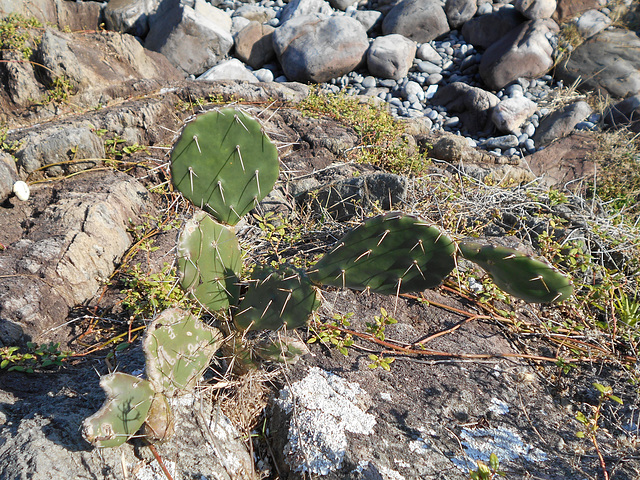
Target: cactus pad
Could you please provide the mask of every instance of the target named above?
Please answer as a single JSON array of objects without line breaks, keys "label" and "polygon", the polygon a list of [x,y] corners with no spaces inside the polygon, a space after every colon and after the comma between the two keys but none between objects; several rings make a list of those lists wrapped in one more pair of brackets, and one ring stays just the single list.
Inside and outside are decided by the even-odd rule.
[{"label": "cactus pad", "polygon": [[171,154],[171,171],[173,184],[183,195],[197,206],[210,213],[220,221],[234,225],[261,200],[271,191],[278,177],[279,165],[277,149],[262,130],[258,122],[240,110],[228,108],[205,113],[186,125]]},{"label": "cactus pad", "polygon": [[572,294],[573,288],[571,279],[551,265],[543,261],[537,260],[514,249],[499,246],[483,245],[473,242],[462,241],[459,246],[462,256],[467,259],[477,264],[490,274],[495,284],[504,291],[527,302],[550,303],[566,299]]},{"label": "cactus pad", "polygon": [[454,258],[455,244],[436,227],[417,217],[396,212],[390,212],[367,220],[343,237],[332,250],[318,261],[310,275],[314,282],[330,285],[370,291],[383,294],[395,294],[420,291],[439,285],[455,266]]},{"label": "cactus pad", "polygon": [[252,330],[265,329],[276,330],[284,326],[291,329],[305,325],[310,315],[319,305],[316,290],[306,274],[286,265],[280,265],[277,270],[268,266],[255,268],[252,277],[252,282],[234,317],[236,327],[240,330]]},{"label": "cactus pad", "polygon": [[143,342],[143,347],[146,359],[147,376],[157,391],[169,397],[175,396],[185,393],[194,388],[197,382],[209,364],[212,357],[218,349],[221,342],[221,333],[207,326],[194,316],[179,309],[167,309],[157,316],[147,328]]},{"label": "cactus pad", "polygon": [[112,373],[101,378],[100,384],[107,394],[107,400],[99,411],[84,421],[83,426],[83,435],[86,440],[97,447],[115,447],[124,443],[138,431],[145,421],[154,397],[155,393],[150,382],[124,373]]},{"label": "cactus pad", "polygon": [[211,311],[227,308],[231,304],[237,303],[239,293],[238,274],[242,265],[241,251],[236,236],[232,230],[216,222],[204,212],[198,212],[186,223],[178,241],[178,268],[181,286],[186,292],[190,292],[201,304]]},{"label": "cactus pad", "polygon": [[174,433],[174,417],[170,407],[168,398],[162,394],[156,394],[153,400],[145,421],[141,429],[141,432],[145,439],[153,443],[165,441]]}]

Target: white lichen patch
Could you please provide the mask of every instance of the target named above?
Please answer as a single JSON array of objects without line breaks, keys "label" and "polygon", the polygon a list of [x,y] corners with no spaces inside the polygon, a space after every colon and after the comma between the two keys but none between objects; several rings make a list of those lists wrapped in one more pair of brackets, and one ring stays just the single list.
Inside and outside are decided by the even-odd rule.
[{"label": "white lichen patch", "polygon": [[491,405],[489,406],[489,410],[498,415],[503,415],[508,413],[509,411],[509,405],[505,402],[495,397],[491,399]]},{"label": "white lichen patch", "polygon": [[350,383],[338,376],[325,371],[317,367],[312,367],[305,378],[282,389],[276,402],[283,411],[291,414],[288,436],[288,442],[285,448],[288,463],[294,471],[323,475],[340,468],[348,445],[347,432],[367,435],[373,433],[375,418],[361,409],[362,399],[366,397],[366,393],[357,383]]},{"label": "white lichen patch", "polygon": [[502,426],[495,428],[485,428],[469,429],[463,428],[460,435],[467,458],[455,458],[451,461],[464,472],[477,467],[476,462],[481,461],[488,464],[491,453],[495,453],[500,462],[513,461],[521,457],[532,463],[547,461],[547,456],[545,452],[524,442],[517,431]]}]

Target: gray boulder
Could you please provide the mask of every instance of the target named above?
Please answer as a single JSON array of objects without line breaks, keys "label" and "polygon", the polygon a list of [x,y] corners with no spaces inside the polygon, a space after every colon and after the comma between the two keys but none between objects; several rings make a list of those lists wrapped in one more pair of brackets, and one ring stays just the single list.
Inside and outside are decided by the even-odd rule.
[{"label": "gray boulder", "polygon": [[347,8],[357,3],[358,0],[329,0],[330,5],[337,10],[345,11]]},{"label": "gray boulder", "polygon": [[407,75],[415,57],[416,51],[416,43],[401,35],[395,34],[377,37],[371,44],[367,54],[367,62],[368,68],[371,74],[379,77],[399,80]]},{"label": "gray boulder", "polygon": [[461,31],[462,35],[467,42],[472,44],[476,47],[486,49],[516,27],[525,21],[525,18],[513,8],[502,7],[494,12],[472,18],[463,24]]},{"label": "gray boulder", "polygon": [[275,29],[269,25],[262,24],[252,20],[248,25],[243,28],[235,37],[235,53],[238,58],[255,69],[260,68],[276,56],[273,47],[272,36]]},{"label": "gray boulder", "polygon": [[333,10],[328,2],[324,0],[291,0],[283,9],[280,18],[280,23],[282,24],[295,17],[316,14],[329,16],[333,14]]},{"label": "gray boulder", "polygon": [[36,61],[43,66],[42,73],[46,83],[51,84],[55,79],[63,77],[69,80],[74,86],[79,87],[87,86],[88,80],[81,70],[81,63],[74,52],[72,44],[72,38],[70,35],[51,28],[47,28],[36,51]]},{"label": "gray boulder", "polygon": [[635,132],[640,132],[640,94],[636,94],[610,107],[605,114],[605,123],[613,128],[626,127]]},{"label": "gray boulder", "polygon": [[553,46],[551,42],[552,37],[556,36],[559,28],[553,20],[532,20],[524,23],[510,32],[488,48],[482,57],[479,68],[480,75],[485,84],[492,90],[499,90],[518,78],[532,79],[542,76],[553,67]]},{"label": "gray boulder", "polygon": [[593,9],[585,12],[574,22],[580,34],[584,39],[588,39],[595,35],[610,25],[612,21],[611,18],[598,10]]},{"label": "gray boulder", "polygon": [[12,101],[19,106],[26,107],[31,105],[45,94],[45,89],[38,81],[35,74],[33,64],[29,62],[25,62],[21,52],[5,50],[0,54],[3,61],[0,67],[4,74],[4,86]]},{"label": "gray boulder", "polygon": [[296,17],[288,21],[276,30],[273,35],[274,49],[286,76],[289,80],[305,82],[324,82],[352,71],[362,62],[369,45],[367,35],[361,23],[352,18],[344,16],[325,17],[318,15],[306,15]]},{"label": "gray boulder", "polygon": [[537,104],[524,96],[503,98],[498,105],[493,108],[491,118],[495,126],[502,132],[516,133],[520,133],[519,128],[527,118],[534,114],[537,108]]},{"label": "gray boulder", "polygon": [[185,5],[177,4],[166,13],[155,18],[150,25],[150,30],[145,40],[145,47],[164,54],[174,66],[183,71],[185,75],[199,75],[216,64],[229,52],[233,45],[233,39],[231,33],[231,18],[225,13],[203,0],[196,0],[193,8]]},{"label": "gray boulder", "polygon": [[161,0],[110,0],[106,5],[103,11],[106,27],[110,30],[126,33],[139,37],[143,37],[148,33],[149,27],[148,18],[155,11]]},{"label": "gray boulder", "polygon": [[488,132],[493,129],[493,125],[491,121],[491,110],[501,101],[497,96],[480,88],[471,86],[461,82],[454,82],[439,89],[431,100],[432,104],[445,106],[449,112],[457,113],[465,128],[470,132]]},{"label": "gray boulder", "polygon": [[273,9],[256,5],[248,4],[244,4],[234,11],[231,18],[238,17],[242,17],[247,19],[251,21],[255,21],[261,23],[265,23],[274,18],[276,13]]},{"label": "gray boulder", "polygon": [[449,24],[452,29],[456,29],[472,18],[476,13],[478,5],[476,0],[447,0],[444,8]]},{"label": "gray boulder", "polygon": [[378,11],[370,10],[351,10],[345,14],[355,19],[361,23],[367,32],[373,28],[382,18],[382,13]]},{"label": "gray boulder", "polygon": [[541,121],[533,137],[534,142],[538,146],[546,146],[555,140],[566,136],[570,134],[578,123],[588,117],[593,111],[586,101],[577,101],[561,108],[544,117]]},{"label": "gray boulder", "polygon": [[581,81],[579,88],[585,90],[595,90],[603,94],[610,95],[615,98],[623,98],[640,93],[640,39],[637,34],[632,31],[620,29],[614,29],[601,32],[576,48],[567,59],[559,64],[556,69],[556,76],[570,85],[580,77]]},{"label": "gray boulder", "polygon": [[442,35],[448,33],[450,29],[445,12],[439,0],[402,0],[388,12],[383,21],[382,26],[382,30],[385,35],[392,34],[400,34],[419,43],[424,43],[433,40]]},{"label": "gray boulder", "polygon": [[196,79],[200,81],[220,81],[235,80],[252,83],[257,83],[258,79],[253,74],[239,59],[232,58],[222,62],[208,70]]},{"label": "gray boulder", "polygon": [[533,20],[551,18],[556,9],[557,5],[556,0],[515,0],[515,8],[527,18]]}]

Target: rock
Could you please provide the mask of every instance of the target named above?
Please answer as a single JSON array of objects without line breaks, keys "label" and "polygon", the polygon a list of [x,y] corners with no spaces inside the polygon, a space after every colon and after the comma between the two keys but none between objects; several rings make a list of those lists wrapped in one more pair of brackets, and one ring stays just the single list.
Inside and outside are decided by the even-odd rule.
[{"label": "rock", "polygon": [[9,50],[5,50],[1,52],[2,63],[1,67],[4,78],[4,86],[12,101],[18,106],[25,107],[42,98],[46,91],[36,78],[33,66],[31,62],[25,62],[21,53]]},{"label": "rock", "polygon": [[598,163],[591,159],[592,154],[597,148],[597,142],[596,137],[588,133],[574,132],[569,135],[554,142],[545,148],[527,157],[527,163],[534,174],[538,177],[541,188],[557,188],[562,189],[566,188],[578,194],[584,193],[593,183],[598,174]]},{"label": "rock", "polygon": [[518,97],[511,97],[503,99],[494,108],[491,115],[491,118],[494,124],[500,131],[505,132],[514,133],[519,132],[519,128],[527,118],[534,114],[537,108],[537,104],[523,96]]},{"label": "rock", "polygon": [[11,0],[0,0],[0,17],[3,18],[11,14],[19,14],[25,17],[33,17],[43,23],[50,23],[63,29],[67,29],[72,31],[91,30],[99,30],[102,22],[101,10],[103,5],[102,2],[90,1],[74,2],[58,0],[59,1],[43,0],[30,0],[27,2]]},{"label": "rock", "polygon": [[328,2],[324,0],[292,0],[284,8],[280,16],[280,21],[281,25],[295,17],[311,15],[316,14],[329,16],[333,14],[333,10]]},{"label": "rock", "polygon": [[226,60],[211,68],[196,79],[199,81],[217,81],[234,80],[253,83],[257,83],[258,79],[253,74],[241,61],[235,58],[230,58],[232,59]]},{"label": "rock", "polygon": [[382,18],[382,13],[377,11],[369,10],[351,10],[347,12],[347,15],[355,19],[361,23],[367,32],[371,30],[374,26],[378,24]]},{"label": "rock", "polygon": [[370,73],[378,77],[394,79],[399,80],[406,76],[413,63],[416,51],[416,43],[401,35],[394,34],[377,37],[371,44],[367,54],[367,65]]},{"label": "rock", "polygon": [[484,147],[490,150],[493,149],[498,148],[502,150],[514,147],[517,147],[519,143],[517,135],[509,134],[511,135],[506,135],[497,137],[493,137],[486,140],[483,144]]},{"label": "rock", "polygon": [[255,69],[261,68],[265,64],[275,57],[275,54],[272,41],[272,36],[275,29],[268,25],[261,24],[256,21],[251,21],[248,25],[241,30],[235,37],[235,53],[238,58]]},{"label": "rock", "polygon": [[274,75],[272,71],[266,68],[262,68],[252,72],[255,77],[261,82],[273,82],[274,80]]},{"label": "rock", "polygon": [[318,188],[314,187],[312,192],[307,191],[297,195],[296,202],[305,203],[311,198],[313,208],[319,212],[326,212],[336,220],[343,221],[353,217],[360,208],[371,208],[376,205],[388,210],[405,201],[407,189],[407,178],[398,175],[385,173],[374,173],[351,178],[340,179]]},{"label": "rock", "polygon": [[525,19],[518,11],[513,8],[502,7],[492,13],[475,17],[464,23],[462,27],[461,32],[465,40],[478,48],[486,49],[496,42],[519,25],[523,23]]},{"label": "rock", "polygon": [[15,159],[10,155],[0,151],[0,205],[12,194],[14,184],[19,178],[15,163]]},{"label": "rock", "polygon": [[[48,480],[54,478],[92,478],[98,471],[102,480],[118,480],[124,478],[135,480],[160,480],[166,477],[146,444],[131,442],[116,448],[94,449],[87,444],[80,434],[83,420],[97,411],[104,400],[104,393],[99,384],[98,370],[103,374],[108,373],[103,362],[91,362],[60,372],[49,372],[36,382],[28,381],[21,374],[3,372],[2,388],[0,396],[3,406],[1,416],[5,428],[0,429],[0,477],[10,479]],[[163,442],[159,447],[164,464],[174,478],[202,478],[226,480],[250,480],[254,478],[252,459],[243,439],[243,435],[220,410],[211,404],[206,394],[190,394],[170,400],[175,420],[176,432],[168,442]],[[119,354],[114,366],[120,371],[130,372],[141,371],[144,366],[140,346],[135,346]]]},{"label": "rock", "polygon": [[233,39],[231,33],[231,18],[225,13],[203,0],[195,0],[194,8],[186,5],[176,4],[167,12],[151,22],[149,33],[145,40],[145,47],[151,50],[159,52],[166,56],[173,65],[183,71],[185,75],[199,75],[219,62],[231,49],[233,45]]},{"label": "rock", "polygon": [[577,19],[575,23],[577,30],[584,39],[588,39],[600,32],[611,24],[611,18],[597,10],[588,10]]},{"label": "rock", "polygon": [[449,32],[450,30],[445,12],[439,0],[402,0],[388,12],[383,21],[382,26],[382,30],[385,35],[392,34],[400,34],[419,43],[425,43]]},{"label": "rock", "polygon": [[[11,276],[3,281],[3,288],[0,292],[0,342],[4,345],[20,344],[26,340],[37,342],[63,337],[68,334],[67,328],[60,328],[65,323],[70,309],[87,301],[97,293],[131,243],[128,228],[140,221],[141,215],[153,213],[148,193],[140,183],[127,175],[108,170],[75,177],[59,188],[54,197],[39,195],[39,190],[32,186],[32,198],[21,207],[27,212],[34,209],[41,211],[37,217],[29,215],[30,221],[22,227],[27,230],[22,238],[9,246],[10,254],[3,254],[0,263],[2,271]],[[59,327],[55,332],[50,329]]]},{"label": "rock", "polygon": [[515,4],[515,8],[527,18],[533,20],[551,18],[557,7],[556,0],[516,0]]},{"label": "rock", "polygon": [[[57,164],[46,169],[45,174],[53,177],[76,172],[93,167],[105,157],[104,141],[86,127],[70,127],[66,126],[46,129],[42,132],[28,135],[22,138],[20,148],[15,154],[19,170],[25,174],[29,174],[41,168],[51,164]],[[82,159],[89,159],[83,163]]]},{"label": "rock", "polygon": [[74,52],[70,44],[71,40],[70,35],[51,28],[47,28],[44,33],[41,41],[36,52],[36,61],[40,63],[44,68],[42,74],[49,86],[54,83],[55,79],[64,77],[76,87],[83,87],[87,86],[88,80],[82,73],[80,66],[81,63]]},{"label": "rock", "polygon": [[248,4],[244,4],[233,12],[232,19],[235,17],[242,17],[252,21],[258,22],[262,24],[267,22],[272,19],[276,17],[276,12],[272,8],[264,7],[258,5]]},{"label": "rock", "polygon": [[488,48],[482,57],[479,68],[479,72],[485,84],[492,90],[499,90],[511,82],[519,78],[534,79],[543,75],[553,67],[553,48],[549,37],[555,37],[559,29],[556,23],[551,20],[530,20],[510,32]]},{"label": "rock", "polygon": [[639,94],[626,98],[626,99],[612,106],[606,111],[604,116],[606,124],[614,128],[626,127],[635,133],[640,132],[640,94]]},{"label": "rock", "polygon": [[566,60],[562,61],[556,68],[556,76],[567,84],[571,84],[579,78],[581,81],[578,88],[588,91],[595,90],[605,95],[610,95],[615,98],[622,98],[640,93],[640,39],[637,34],[632,31],[620,29],[602,31],[577,47]]},{"label": "rock", "polygon": [[161,0],[110,0],[106,5],[103,12],[107,29],[123,33],[127,33],[139,37],[144,37],[149,31],[148,17],[155,11]]},{"label": "rock", "polygon": [[440,55],[432,45],[428,43],[422,43],[418,49],[416,55],[420,60],[428,61],[434,64],[439,64],[442,62],[442,58]]},{"label": "rock", "polygon": [[446,0],[444,9],[449,23],[452,29],[456,29],[462,26],[465,22],[469,20],[476,14],[477,8],[477,4],[476,0]]},{"label": "rock", "polygon": [[345,11],[347,8],[357,3],[357,0],[329,0],[330,5],[337,10]]},{"label": "rock", "polygon": [[602,0],[557,0],[556,12],[554,13],[553,18],[559,23],[563,23],[575,17],[588,10],[601,8],[607,3]]},{"label": "rock", "polygon": [[467,163],[495,163],[495,157],[471,147],[465,138],[459,135],[449,133],[445,133],[439,137],[433,142],[431,150],[429,152],[430,157],[456,164]]},{"label": "rock", "polygon": [[534,142],[538,147],[547,145],[555,140],[566,136],[574,130],[576,124],[588,117],[593,111],[586,101],[578,101],[562,107],[541,119],[540,123],[533,137]]},{"label": "rock", "polygon": [[431,101],[435,105],[441,105],[446,107],[449,112],[457,113],[466,129],[470,132],[489,132],[493,127],[491,120],[491,109],[497,105],[500,101],[497,96],[480,88],[467,85],[461,82],[455,82],[438,89]]},{"label": "rock", "polygon": [[331,79],[348,73],[361,64],[369,45],[366,32],[360,23],[352,18],[344,16],[324,17],[316,15],[296,16],[284,24],[275,31],[273,35],[274,49],[286,76],[289,80],[302,81],[325,82]]}]

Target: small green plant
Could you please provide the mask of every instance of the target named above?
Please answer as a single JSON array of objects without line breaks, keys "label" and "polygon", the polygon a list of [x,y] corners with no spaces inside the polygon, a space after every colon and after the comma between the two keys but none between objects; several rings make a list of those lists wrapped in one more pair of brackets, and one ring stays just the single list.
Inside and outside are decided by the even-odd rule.
[{"label": "small green plant", "polygon": [[351,325],[349,319],[355,314],[351,312],[344,315],[336,314],[333,315],[333,321],[325,323],[316,322],[312,327],[313,336],[308,339],[307,343],[311,344],[318,341],[327,346],[334,346],[343,356],[348,356],[348,348],[352,346],[354,342],[352,334],[340,332],[339,328],[347,328]]},{"label": "small green plant", "polygon": [[53,78],[51,85],[47,88],[47,94],[41,102],[41,104],[50,104],[48,103],[61,104],[67,102],[70,96],[75,93],[76,89],[70,79],[64,76]]},{"label": "small green plant", "polygon": [[617,396],[613,395],[613,389],[609,386],[605,386],[599,383],[593,383],[593,387],[599,392],[598,402],[596,406],[592,406],[592,411],[586,415],[582,412],[576,413],[576,420],[582,424],[584,428],[575,433],[578,438],[588,438],[593,444],[600,462],[604,478],[608,480],[609,476],[604,459],[600,450],[596,435],[599,428],[599,423],[603,406],[608,401],[613,401],[621,405],[623,404],[622,400]]},{"label": "small green plant", "polygon": [[385,370],[390,371],[390,365],[394,362],[395,358],[389,357],[385,357],[381,354],[382,355],[369,354],[368,357],[373,363],[366,365],[371,369],[375,369],[379,367]]},{"label": "small green plant", "polygon": [[388,325],[396,324],[397,320],[389,316],[388,312],[381,306],[381,315],[374,316],[374,322],[366,322],[366,328],[367,332],[379,339],[385,341],[385,330]]},{"label": "small green plant", "polygon": [[49,367],[62,366],[64,361],[73,355],[74,353],[70,351],[60,351],[60,343],[50,343],[41,345],[31,342],[27,342],[25,347],[10,346],[0,348],[0,369],[28,373],[33,373],[37,370],[44,369]]},{"label": "small green plant", "polygon": [[471,480],[490,480],[495,479],[496,475],[504,477],[507,474],[500,470],[499,464],[499,460],[496,454],[492,453],[489,460],[489,465],[487,465],[481,461],[477,461],[477,470],[468,472]]},{"label": "small green plant", "polygon": [[25,60],[29,60],[33,54],[33,48],[39,41],[37,36],[33,34],[33,29],[40,29],[44,26],[35,18],[28,18],[19,14],[11,14],[0,21],[0,48],[3,50],[13,50],[19,52]]}]

